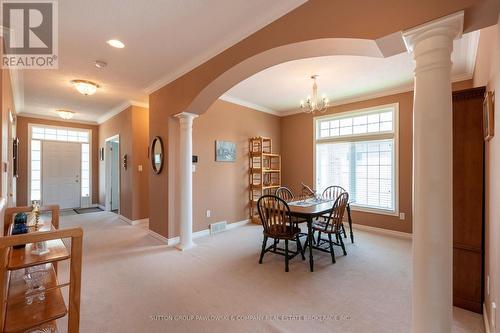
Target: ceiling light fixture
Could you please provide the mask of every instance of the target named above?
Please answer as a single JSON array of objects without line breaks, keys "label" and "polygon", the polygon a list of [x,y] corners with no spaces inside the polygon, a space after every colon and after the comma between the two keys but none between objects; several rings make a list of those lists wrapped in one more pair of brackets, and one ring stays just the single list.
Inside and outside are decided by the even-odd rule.
[{"label": "ceiling light fixture", "polygon": [[320,100],[318,97],[316,78],[317,79],[318,75],[312,75],[311,78],[313,81],[312,96],[308,94],[306,101],[302,100],[300,102],[300,106],[304,111],[306,113],[313,113],[317,111],[322,113],[326,111],[329,106],[329,98],[325,95],[323,95]]},{"label": "ceiling light fixture", "polygon": [[56,110],[56,111],[61,118],[67,120],[72,119],[75,113],[72,111],[64,109],[58,109],[60,110]]},{"label": "ceiling light fixture", "polygon": [[95,94],[99,85],[91,81],[83,80],[72,80],[71,82],[77,90],[77,91],[86,96]]},{"label": "ceiling light fixture", "polygon": [[107,41],[108,45],[109,45],[116,48],[124,48],[125,46],[125,44],[119,40],[115,39],[111,39]]},{"label": "ceiling light fixture", "polygon": [[96,60],[94,64],[95,64],[95,67],[99,69],[103,69],[103,68],[107,67],[107,63],[104,61],[100,60]]}]

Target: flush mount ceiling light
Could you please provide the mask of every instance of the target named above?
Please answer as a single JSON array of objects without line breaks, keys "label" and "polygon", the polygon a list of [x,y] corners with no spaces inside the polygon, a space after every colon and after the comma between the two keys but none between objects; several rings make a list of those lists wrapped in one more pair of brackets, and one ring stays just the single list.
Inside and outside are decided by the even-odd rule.
[{"label": "flush mount ceiling light", "polygon": [[313,81],[312,96],[308,94],[306,101],[302,100],[300,101],[300,105],[302,109],[303,109],[305,113],[313,113],[316,111],[321,112],[325,112],[329,105],[329,98],[325,95],[323,95],[320,100],[318,97],[316,78],[317,79],[318,75],[312,75],[311,78]]},{"label": "flush mount ceiling light", "polygon": [[61,118],[67,120],[72,119],[75,113],[72,111],[64,109],[58,109],[56,111]]},{"label": "flush mount ceiling light", "polygon": [[77,91],[86,96],[95,94],[95,93],[99,87],[99,85],[91,81],[83,80],[72,80],[71,82],[77,90]]},{"label": "flush mount ceiling light", "polygon": [[124,48],[125,46],[125,44],[119,40],[115,39],[111,39],[107,41],[108,45],[109,45],[116,48]]}]

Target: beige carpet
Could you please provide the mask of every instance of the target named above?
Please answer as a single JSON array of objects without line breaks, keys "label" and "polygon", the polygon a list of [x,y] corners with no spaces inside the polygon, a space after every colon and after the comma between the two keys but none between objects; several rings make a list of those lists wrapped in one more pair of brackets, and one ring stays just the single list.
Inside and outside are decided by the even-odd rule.
[{"label": "beige carpet", "polygon": [[[315,273],[308,272],[308,263],[297,258],[291,262],[289,273],[285,273],[283,257],[267,253],[261,266],[257,263],[261,242],[261,226],[245,226],[214,236],[196,239],[197,247],[187,252],[182,252],[164,245],[150,236],[144,227],[131,226],[120,220],[114,214],[105,212],[62,217],[62,227],[82,226],[84,230],[84,258],[81,312],[81,332],[316,332],[410,332],[410,286],[411,244],[408,240],[355,231],[356,244],[347,244],[348,257],[341,256],[339,248],[336,265],[332,265],[329,254],[316,251]],[[455,308],[454,319],[454,332],[484,332],[481,316]],[[63,332],[65,322],[59,323]],[[196,321],[189,316],[199,316]]]}]

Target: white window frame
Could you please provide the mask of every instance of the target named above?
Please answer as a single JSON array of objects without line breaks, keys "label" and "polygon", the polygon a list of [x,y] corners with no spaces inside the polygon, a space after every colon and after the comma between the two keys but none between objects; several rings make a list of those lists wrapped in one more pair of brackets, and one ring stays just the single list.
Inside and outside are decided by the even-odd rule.
[{"label": "white window frame", "polygon": [[[393,216],[399,216],[399,102],[366,108],[353,110],[321,116],[313,117],[313,173],[314,187],[317,183],[316,172],[316,146],[320,143],[333,143],[363,141],[390,139],[394,139],[393,173],[394,185],[394,210],[381,209],[359,206],[354,203],[351,204],[351,210]],[[365,115],[379,112],[384,109],[390,108],[394,109],[393,124],[394,132],[381,132],[330,137],[326,138],[319,138],[318,126],[321,121],[330,118],[334,119],[348,118],[360,115]]]},{"label": "white window frame", "polygon": [[[32,132],[32,127],[38,127],[60,129],[79,131],[88,133],[89,155],[89,201],[88,205],[92,206],[93,202],[92,181],[93,168],[92,157],[92,129],[78,128],[74,127],[62,126],[49,125],[37,123],[28,123],[28,144],[27,155],[28,166],[27,197],[27,204],[30,205],[32,201],[31,200],[31,152]],[[41,162],[40,169],[40,190],[42,194],[42,179],[43,175],[42,164],[41,158],[43,153],[41,147],[40,154],[41,152],[40,161]],[[80,204],[83,208],[82,188],[80,184]],[[41,142],[45,141],[66,142],[64,141],[52,140],[38,139],[33,139]],[[82,144],[85,142],[73,142]],[[81,161],[80,163],[80,169],[81,167]]]}]

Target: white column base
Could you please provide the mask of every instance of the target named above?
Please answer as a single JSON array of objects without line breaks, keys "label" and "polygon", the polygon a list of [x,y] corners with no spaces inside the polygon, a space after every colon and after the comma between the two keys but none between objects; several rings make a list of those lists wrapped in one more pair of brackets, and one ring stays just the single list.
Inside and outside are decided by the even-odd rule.
[{"label": "white column base", "polygon": [[175,246],[178,250],[182,251],[186,251],[191,249],[197,247],[197,244],[193,242],[185,244],[179,244]]}]

